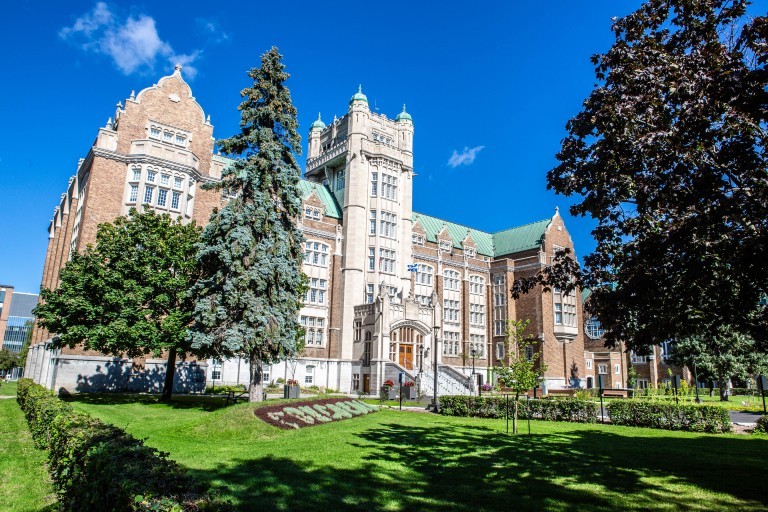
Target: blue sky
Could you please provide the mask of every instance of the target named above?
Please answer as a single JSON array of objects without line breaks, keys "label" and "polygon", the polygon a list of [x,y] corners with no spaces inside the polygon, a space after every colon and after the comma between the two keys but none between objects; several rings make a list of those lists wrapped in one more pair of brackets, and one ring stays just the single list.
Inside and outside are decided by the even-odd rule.
[{"label": "blue sky", "polygon": [[406,103],[415,125],[415,159],[414,210],[489,232],[550,217],[558,205],[580,256],[593,249],[590,219],[571,218],[566,209],[574,201],[546,190],[545,173],[553,167],[567,120],[576,113],[596,82],[589,56],[607,50],[612,43],[611,18],[631,13],[642,1],[612,0],[529,2],[260,2],[153,2],[141,3],[77,1],[42,3],[21,0],[4,5],[0,45],[3,50],[3,78],[0,82],[0,118],[4,124],[0,141],[0,283],[14,285],[18,291],[38,292],[46,248],[48,220],[79,160],[86,155],[98,131],[115,112],[115,104],[172,72],[174,62],[184,62],[184,75],[211,120],[216,138],[224,138],[238,130],[239,91],[249,83],[244,71],[259,64],[259,54],[277,44],[292,77],[289,82],[303,137],[319,111],[326,122],[345,113],[348,100],[361,82],[371,105],[393,118]]}]

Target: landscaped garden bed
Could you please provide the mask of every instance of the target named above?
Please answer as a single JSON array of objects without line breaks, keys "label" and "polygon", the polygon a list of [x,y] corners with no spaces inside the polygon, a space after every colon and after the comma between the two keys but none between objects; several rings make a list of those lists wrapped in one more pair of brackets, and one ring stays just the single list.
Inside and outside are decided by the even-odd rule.
[{"label": "landscaped garden bed", "polygon": [[273,405],[264,405],[255,409],[254,414],[265,422],[283,429],[294,429],[348,419],[374,412],[378,409],[355,399],[347,398],[327,398],[318,400],[304,401],[293,401],[288,404],[284,403]]}]

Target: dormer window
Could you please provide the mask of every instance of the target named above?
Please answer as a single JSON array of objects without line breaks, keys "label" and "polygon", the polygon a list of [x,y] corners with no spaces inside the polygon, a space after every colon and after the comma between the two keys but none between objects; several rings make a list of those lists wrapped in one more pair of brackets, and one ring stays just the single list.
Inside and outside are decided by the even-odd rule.
[{"label": "dormer window", "polygon": [[452,249],[453,245],[451,241],[442,239],[443,240],[439,240],[439,249],[442,251],[446,252],[450,252]]},{"label": "dormer window", "polygon": [[150,139],[159,140],[179,146],[186,147],[189,137],[189,133],[170,126],[165,126],[159,123],[151,122],[151,123],[148,127]]},{"label": "dormer window", "polygon": [[412,235],[412,243],[416,245],[423,246],[424,244],[424,236],[420,234],[414,233]]},{"label": "dormer window", "polygon": [[472,247],[465,247],[464,250],[464,255],[467,257],[475,257],[476,255],[476,249]]},{"label": "dormer window", "polygon": [[319,220],[322,216],[321,212],[319,208],[310,206],[306,206],[305,208],[304,215],[305,213],[305,218],[310,219]]}]

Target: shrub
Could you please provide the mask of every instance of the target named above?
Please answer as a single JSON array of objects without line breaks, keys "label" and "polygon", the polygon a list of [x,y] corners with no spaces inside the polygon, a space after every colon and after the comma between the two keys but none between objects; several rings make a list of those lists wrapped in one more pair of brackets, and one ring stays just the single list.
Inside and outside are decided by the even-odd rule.
[{"label": "shrub", "polygon": [[122,430],[85,414],[75,412],[69,405],[53,396],[51,392],[27,379],[21,379],[18,387],[17,400],[28,422],[36,447],[48,449],[48,464],[61,510],[96,511],[107,510],[120,511],[143,510],[171,511],[212,510],[226,510],[230,507],[207,494],[174,462],[167,458],[167,454],[146,446],[139,440]]},{"label": "shrub", "polygon": [[768,434],[768,416],[764,415],[757,419],[756,426],[752,431],[753,433]]},{"label": "shrub", "polygon": [[731,424],[728,412],[725,408],[717,406],[695,405],[678,405],[671,403],[628,400],[626,401],[612,401],[606,407],[612,424],[665,429],[715,433],[731,431]]},{"label": "shrub", "polygon": [[229,385],[211,386],[207,386],[205,390],[207,394],[213,393],[218,394],[227,394],[231,392],[238,393],[248,390],[244,384],[238,384],[236,385]]},{"label": "shrub", "polygon": [[[593,423],[597,420],[598,408],[597,404],[591,401],[574,398],[544,398],[546,399],[523,400],[519,402],[518,419],[533,419],[551,421],[563,421],[589,423]],[[440,406],[440,412],[445,415],[471,417],[492,418],[504,418],[507,401],[505,397],[499,396],[476,397],[472,396],[444,396],[439,398]],[[514,400],[510,399],[508,414],[512,417],[514,410]]]}]

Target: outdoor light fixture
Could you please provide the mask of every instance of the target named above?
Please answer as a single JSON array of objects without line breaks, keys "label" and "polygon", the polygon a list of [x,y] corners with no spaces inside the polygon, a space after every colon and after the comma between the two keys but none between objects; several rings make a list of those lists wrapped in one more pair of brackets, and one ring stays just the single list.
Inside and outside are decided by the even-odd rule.
[{"label": "outdoor light fixture", "polygon": [[440,326],[438,325],[433,326],[434,332],[434,351],[433,384],[433,401],[432,406],[435,413],[439,412],[438,391],[438,347]]}]

